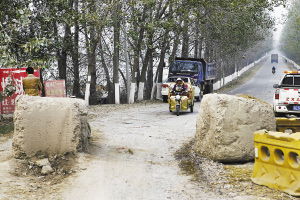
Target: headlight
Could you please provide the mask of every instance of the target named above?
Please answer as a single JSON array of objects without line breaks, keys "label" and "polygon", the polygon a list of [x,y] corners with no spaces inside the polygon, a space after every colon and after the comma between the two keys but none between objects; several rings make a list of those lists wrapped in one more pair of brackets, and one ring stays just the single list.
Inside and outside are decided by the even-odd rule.
[{"label": "headlight", "polygon": [[176,100],[178,100],[178,102],[181,98],[181,96],[180,95],[176,95]]}]

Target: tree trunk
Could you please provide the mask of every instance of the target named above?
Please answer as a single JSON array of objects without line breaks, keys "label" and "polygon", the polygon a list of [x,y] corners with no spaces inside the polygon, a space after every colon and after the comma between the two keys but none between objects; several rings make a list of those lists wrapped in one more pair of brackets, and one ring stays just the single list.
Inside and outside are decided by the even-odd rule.
[{"label": "tree trunk", "polygon": [[149,59],[149,64],[147,72],[146,88],[146,92],[145,99],[151,99],[151,95],[153,84],[153,49],[151,49],[150,60]]},{"label": "tree trunk", "polygon": [[[176,37],[175,35],[174,43],[173,47],[172,52],[169,58],[169,66],[172,66],[174,62],[176,56],[177,50],[178,52],[178,48],[180,41],[180,33],[178,32],[176,32]],[[181,21],[179,24],[180,27],[181,23]]]},{"label": "tree trunk", "polygon": [[160,99],[162,98],[161,91],[162,87],[163,73],[163,69],[165,65],[164,59],[165,61],[165,56],[167,48],[166,38],[163,43],[161,48],[160,61],[158,67],[158,79],[157,88],[156,99]]},{"label": "tree trunk", "polygon": [[[92,45],[88,51],[88,76],[90,76],[91,77],[90,82],[90,91],[89,104],[92,105],[96,105],[97,103],[96,85],[96,56],[95,49]],[[93,31],[91,31],[91,35],[93,35]]]},{"label": "tree trunk", "polygon": [[[65,25],[64,34],[63,45],[61,50],[58,48],[57,47],[56,53],[57,63],[59,75],[59,79],[67,81],[66,80],[66,72],[67,66],[66,68],[67,62],[67,53],[69,45],[68,46],[68,41],[71,31],[70,33],[70,28],[66,23]],[[55,34],[58,38],[58,28],[55,20],[54,23],[54,36]],[[59,43],[59,41],[56,42]]]},{"label": "tree trunk", "polygon": [[188,26],[188,22],[186,18],[184,21],[183,35],[182,44],[182,52],[181,57],[186,58],[190,57],[189,56],[189,37]]},{"label": "tree trunk", "polygon": [[63,46],[60,58],[61,62],[61,65],[59,69],[59,78],[65,80],[66,82],[66,76],[67,56],[67,52],[69,49],[69,42],[70,32],[71,34],[70,28],[68,24],[65,24],[65,33],[64,37]]},{"label": "tree trunk", "polygon": [[202,58],[203,44],[203,37],[200,37],[199,46],[198,45],[199,50],[199,54],[198,52],[199,55],[198,58]]},{"label": "tree trunk", "polygon": [[113,63],[113,78],[114,86],[115,100],[115,104],[120,104],[120,100],[119,81],[119,58],[119,53],[120,35],[120,21],[119,10],[121,10],[121,5],[122,4],[118,3],[114,6],[113,22],[114,26],[114,44]]},{"label": "tree trunk", "polygon": [[[139,31],[139,34],[138,41],[135,40],[135,48],[133,48],[134,50],[134,60],[132,73],[131,82],[130,93],[129,104],[134,103],[134,99],[135,93],[136,83],[139,69],[139,59],[141,48],[141,46],[144,36],[145,27],[143,26],[142,26]],[[142,19],[141,21],[143,22],[145,20],[146,16],[146,7],[144,7]],[[135,30],[138,30],[137,25],[135,25]]]},{"label": "tree trunk", "polygon": [[105,62],[104,56],[104,52],[101,41],[100,39],[99,45],[100,51],[101,63],[104,69],[106,75],[106,79],[107,83],[106,89],[108,93],[108,103],[110,104],[114,102],[113,89],[113,84],[110,79],[110,76],[108,68]]},{"label": "tree trunk", "polygon": [[140,83],[138,93],[138,100],[143,100],[144,98],[144,88],[146,80],[146,78],[147,66],[148,66],[152,51],[148,46],[146,53],[145,58],[144,60],[142,69],[140,79]]},{"label": "tree trunk", "polygon": [[79,55],[78,51],[79,39],[79,33],[78,14],[78,0],[75,0],[75,8],[76,18],[75,22],[74,43],[72,53],[72,57],[74,72],[73,92],[73,95],[78,98],[83,98],[83,97],[80,90],[80,86],[79,67]]},{"label": "tree trunk", "polygon": [[40,80],[42,85],[41,96],[44,97],[45,97],[45,91],[44,82],[43,75],[44,69],[43,68],[39,68],[40,76]]},{"label": "tree trunk", "polygon": [[[96,105],[97,103],[96,83],[96,51],[97,43],[95,26],[94,26],[92,22],[89,26],[90,37],[88,41],[90,41],[88,45],[87,51],[88,59],[88,77],[90,77],[90,89],[89,104],[92,105]],[[91,13],[95,13],[95,0],[92,0],[90,4],[90,11]],[[89,33],[86,33],[86,37],[88,34]]]},{"label": "tree trunk", "polygon": [[199,54],[202,52],[199,52],[199,45],[200,35],[199,18],[196,23],[196,33],[194,43],[194,58],[200,58]]},{"label": "tree trunk", "polygon": [[156,97],[155,92],[155,90],[157,86],[158,72],[158,71],[157,69],[155,76],[154,85],[153,83],[151,94],[151,100],[152,100]]}]

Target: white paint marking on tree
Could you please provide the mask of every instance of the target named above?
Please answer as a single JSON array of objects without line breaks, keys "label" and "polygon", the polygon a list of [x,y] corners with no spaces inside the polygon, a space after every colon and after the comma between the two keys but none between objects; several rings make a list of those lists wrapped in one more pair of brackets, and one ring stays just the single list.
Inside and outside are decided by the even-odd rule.
[{"label": "white paint marking on tree", "polygon": [[162,89],[162,83],[157,83],[157,88],[156,99],[162,99],[161,91]]},{"label": "white paint marking on tree", "polygon": [[130,91],[130,95],[129,104],[133,104],[134,103],[134,99],[135,93],[136,83],[131,83]]},{"label": "white paint marking on tree", "polygon": [[89,105],[89,101],[90,91],[90,85],[88,82],[86,85],[85,97],[85,101],[87,106]]},{"label": "white paint marking on tree", "polygon": [[139,85],[138,96],[138,100],[143,100],[144,92],[144,87],[145,83],[144,82],[140,82]]},{"label": "white paint marking on tree", "polygon": [[120,104],[120,92],[119,83],[115,83],[115,104]]}]

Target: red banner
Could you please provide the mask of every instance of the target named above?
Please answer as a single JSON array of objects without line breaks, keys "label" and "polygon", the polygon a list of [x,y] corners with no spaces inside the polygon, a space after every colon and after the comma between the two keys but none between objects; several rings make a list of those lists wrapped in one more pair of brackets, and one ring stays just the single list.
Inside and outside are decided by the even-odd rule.
[{"label": "red banner", "polygon": [[66,93],[65,80],[54,80],[52,81],[46,81],[44,82],[45,88],[45,93],[46,97],[66,97]]},{"label": "red banner", "polygon": [[[22,82],[22,79],[27,76],[26,73],[26,68],[1,68],[0,71],[0,91],[3,92],[8,84],[12,82],[15,87],[15,91],[12,96],[3,98],[2,102],[0,102],[1,106],[1,114],[13,114],[15,109],[15,98],[19,95],[20,95],[24,94]],[[34,76],[39,77],[39,69],[35,70],[34,71]]]}]

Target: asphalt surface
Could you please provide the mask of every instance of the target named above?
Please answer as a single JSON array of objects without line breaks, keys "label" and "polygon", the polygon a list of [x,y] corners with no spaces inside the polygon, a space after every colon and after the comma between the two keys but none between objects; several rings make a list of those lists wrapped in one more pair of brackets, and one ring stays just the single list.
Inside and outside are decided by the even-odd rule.
[{"label": "asphalt surface", "polygon": [[[273,103],[273,98],[275,91],[273,87],[274,84],[278,84],[284,74],[284,71],[289,70],[286,63],[284,62],[284,58],[280,56],[279,55],[278,63],[271,63],[271,55],[268,55],[266,60],[253,78],[244,84],[234,89],[227,93],[228,94],[236,95],[239,94],[249,95],[255,97],[264,101],[270,104],[271,106]],[[272,67],[275,66],[276,68],[276,73],[272,75]]]}]

